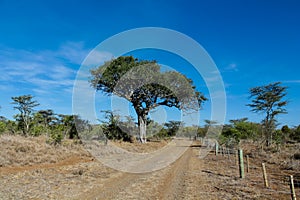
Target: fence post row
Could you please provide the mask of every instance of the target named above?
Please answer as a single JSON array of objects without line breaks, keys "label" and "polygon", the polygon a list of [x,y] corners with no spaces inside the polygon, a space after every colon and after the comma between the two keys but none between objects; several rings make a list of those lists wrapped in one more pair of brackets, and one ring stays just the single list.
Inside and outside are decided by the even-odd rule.
[{"label": "fence post row", "polygon": [[[236,164],[239,168],[239,172],[240,178],[245,178],[244,168],[243,151],[242,149],[239,149],[235,151],[236,157]],[[219,153],[224,156],[227,154],[228,154],[228,158],[230,159],[230,149],[228,148],[223,147],[222,145],[220,148],[217,142],[215,144],[215,154],[217,157],[218,153]],[[294,185],[293,175],[290,175],[290,188],[291,198],[292,200],[296,200],[295,186]],[[263,174],[264,184],[266,188],[269,188],[269,186],[266,169],[265,163],[261,163],[262,167]],[[246,168],[248,174],[250,171],[250,164],[249,155],[246,155],[246,163],[247,165]]]}]

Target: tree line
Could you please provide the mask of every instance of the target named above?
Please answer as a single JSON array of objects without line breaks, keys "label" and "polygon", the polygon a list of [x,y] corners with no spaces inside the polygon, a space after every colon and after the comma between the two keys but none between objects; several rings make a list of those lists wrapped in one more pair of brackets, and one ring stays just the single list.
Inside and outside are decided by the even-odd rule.
[{"label": "tree line", "polygon": [[3,116],[0,116],[0,134],[3,133],[16,135],[17,134],[25,136],[34,136],[47,135],[49,143],[56,144],[60,143],[63,138],[75,139],[79,139],[78,133],[76,129],[75,122],[83,123],[87,124],[88,122],[84,120],[80,119],[79,115],[73,115],[57,114],[51,109],[44,110],[40,110],[36,111],[35,108],[41,105],[36,101],[32,95],[20,95],[22,96],[12,97],[12,102],[14,110],[18,110],[17,114],[12,117],[16,120],[10,120]]},{"label": "tree line", "polygon": [[[140,60],[131,56],[122,56],[104,63],[103,65],[91,70],[90,84],[96,91],[100,91],[106,95],[116,95],[129,101],[136,112],[137,118],[137,123],[134,118],[129,116],[122,120],[120,116],[110,111],[102,111],[105,115],[105,119],[99,125],[91,124],[86,120],[81,119],[79,115],[70,115],[56,114],[52,109],[35,111],[39,104],[32,95],[25,95],[12,97],[12,103],[14,107],[19,113],[14,116],[14,120],[9,120],[4,117],[0,117],[0,133],[19,134],[26,136],[33,136],[46,135],[51,143],[58,144],[63,138],[76,139],[80,139],[80,137],[92,137],[95,132],[100,138],[117,140],[132,141],[134,137],[143,144],[150,138],[155,139],[163,139],[172,137],[176,135],[206,137],[209,130],[211,135],[219,126],[223,126],[222,133],[217,135],[218,142],[229,145],[238,145],[242,139],[251,139],[267,146],[300,140],[300,126],[296,127],[289,127],[286,125],[278,130],[279,122],[276,120],[278,115],[287,113],[286,108],[288,102],[285,98],[287,94],[287,87],[283,86],[280,82],[271,83],[266,85],[250,88],[249,93],[249,97],[250,103],[246,105],[254,112],[262,114],[263,118],[260,123],[255,122],[251,122],[246,118],[229,120],[229,124],[221,125],[212,120],[205,120],[205,124],[202,128],[198,125],[187,127],[179,121],[171,121],[162,125],[148,118],[149,112],[159,106],[175,107],[180,110],[187,111],[199,110],[207,99],[193,84],[193,81],[180,73],[172,71],[162,71],[160,65],[155,61],[146,61]],[[79,131],[84,134],[79,136]]]}]

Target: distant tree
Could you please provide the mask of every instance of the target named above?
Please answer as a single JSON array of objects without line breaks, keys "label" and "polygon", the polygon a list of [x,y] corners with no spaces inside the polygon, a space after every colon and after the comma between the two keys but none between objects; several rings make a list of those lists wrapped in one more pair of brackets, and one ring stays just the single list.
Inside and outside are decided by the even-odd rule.
[{"label": "distant tree", "polygon": [[204,120],[205,124],[204,126],[205,136],[208,137],[216,139],[219,137],[219,133],[221,129],[222,131],[222,125],[218,124],[218,122],[214,120],[210,120],[206,119]]},{"label": "distant tree", "polygon": [[12,120],[7,120],[6,124],[6,128],[9,133],[12,134],[16,134],[17,132],[17,127],[18,127],[16,122]]},{"label": "distant tree", "polygon": [[[136,138],[137,136],[138,138],[138,132],[136,124],[134,117],[130,116],[125,116],[125,120],[118,119],[117,124],[121,129],[121,130],[130,135],[131,135],[131,142],[134,142]],[[148,129],[147,130],[148,132]]]},{"label": "distant tree", "polygon": [[[151,137],[152,135],[152,137],[157,139],[162,138],[164,138],[165,135],[167,135],[166,131],[163,127],[163,125],[159,123],[154,121],[155,120],[151,120],[151,121],[147,123],[147,135]],[[138,135],[138,131],[137,129],[137,133]],[[160,131],[163,130],[162,132]],[[161,134],[162,133],[164,134]]]},{"label": "distant tree", "polygon": [[129,134],[124,132],[119,126],[120,122],[120,116],[113,113],[112,111],[109,110],[105,111],[101,111],[105,113],[105,117],[106,121],[102,121],[103,125],[104,133],[107,139],[113,140],[117,140],[130,141],[130,136]]},{"label": "distant tree", "polygon": [[294,140],[298,142],[300,142],[300,125],[298,125],[298,126],[293,128],[291,131],[290,135],[290,139]]},{"label": "distant tree", "polygon": [[7,128],[7,119],[5,117],[1,116],[0,117],[0,134],[5,132]]},{"label": "distant tree", "polygon": [[[4,132],[6,130],[6,126],[7,120],[4,116],[0,116],[0,134]],[[1,111],[1,107],[0,105],[0,109]]]},{"label": "distant tree", "polygon": [[166,123],[165,122],[165,127],[166,127],[168,132],[168,136],[175,136],[180,127],[182,123],[181,121],[170,121]]},{"label": "distant tree", "polygon": [[[125,57],[119,57],[91,71],[92,77],[90,81],[91,84],[96,90],[101,91],[105,94],[109,95],[113,94],[126,99],[131,102],[136,112],[138,119],[138,124],[140,135],[140,139],[142,143],[146,142],[146,123],[149,112],[159,106],[175,107],[180,109],[198,109],[202,102],[207,99],[199,92],[195,88],[191,79],[189,79],[183,75],[173,71],[161,72],[160,66],[154,61],[141,61],[131,56],[127,56]],[[197,108],[195,106],[194,99],[196,99]]]},{"label": "distant tree", "polygon": [[65,139],[67,136],[69,139],[73,139],[75,138],[79,139],[79,135],[76,127],[76,123],[78,123],[78,128],[81,121],[79,120],[81,120],[79,116],[75,115],[69,115],[59,114],[60,120],[64,127],[64,135]]},{"label": "distant tree", "polygon": [[272,142],[272,136],[276,126],[276,122],[275,118],[277,115],[287,113],[285,107],[287,105],[288,101],[282,99],[288,94],[286,93],[287,87],[281,86],[281,82],[276,82],[268,85],[256,87],[250,89],[250,95],[251,103],[246,105],[250,107],[252,112],[259,113],[264,113],[265,117],[262,122],[263,123],[265,139],[268,147]]},{"label": "distant tree", "polygon": [[37,135],[46,134],[48,137],[49,135],[50,129],[52,124],[56,118],[54,113],[53,110],[49,109],[45,110],[40,110],[35,113],[34,113],[33,117],[33,121],[35,125],[34,124],[33,131],[34,132],[33,134],[37,136]]},{"label": "distant tree", "polygon": [[39,110],[38,112],[41,116],[43,120],[42,122],[45,128],[48,128],[55,119],[55,114],[53,110],[49,109],[45,110]]},{"label": "distant tree", "polygon": [[283,135],[283,137],[282,135],[284,142],[283,140],[284,144],[288,139],[289,138],[291,133],[292,133],[292,130],[287,126],[289,125],[284,125],[283,127],[282,125],[281,131]]},{"label": "distant tree", "polygon": [[13,102],[11,103],[14,104],[14,109],[17,109],[20,113],[16,115],[15,116],[15,117],[19,124],[19,126],[21,129],[24,135],[27,136],[29,132],[32,120],[32,115],[35,107],[39,105],[40,104],[36,102],[38,101],[33,100],[33,96],[29,95],[22,95],[24,96],[12,97]]},{"label": "distant tree", "polygon": [[230,120],[229,119],[230,124],[228,124],[224,125],[221,136],[220,137],[222,141],[221,143],[225,143],[230,146],[233,145],[238,145],[242,139],[247,139],[256,140],[259,136],[261,131],[260,124],[249,122],[247,118],[240,118],[242,119]]}]

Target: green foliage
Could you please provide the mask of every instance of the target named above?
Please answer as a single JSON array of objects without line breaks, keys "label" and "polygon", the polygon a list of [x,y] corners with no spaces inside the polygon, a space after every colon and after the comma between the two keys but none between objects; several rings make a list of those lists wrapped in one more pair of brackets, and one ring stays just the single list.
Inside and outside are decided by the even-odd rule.
[{"label": "green foliage", "polygon": [[241,118],[243,119],[231,120],[230,121],[231,124],[227,125],[224,126],[223,129],[222,133],[219,138],[219,142],[222,144],[226,144],[228,146],[237,146],[240,142],[243,139],[247,139],[256,140],[261,134],[261,127],[259,124],[247,121],[247,118]]},{"label": "green foliage", "polygon": [[284,133],[280,130],[276,130],[273,135],[273,138],[276,145],[280,145],[284,143],[285,141]]},{"label": "green foliage", "polygon": [[205,138],[204,137],[206,136],[207,130],[205,128],[199,127],[198,126],[197,133],[197,137]]},{"label": "green foliage", "polygon": [[[79,125],[81,122],[81,118],[80,120],[79,116],[73,115],[64,115],[60,114],[59,117],[59,123],[64,126],[60,126],[64,133],[62,134],[66,137],[70,139],[79,139],[78,131],[77,131],[76,127],[76,123],[77,121]],[[77,126],[80,127],[80,126],[81,125]]]},{"label": "green foliage", "polygon": [[287,105],[288,101],[284,100],[281,100],[288,94],[286,93],[287,87],[280,86],[281,82],[275,82],[277,83],[272,83],[268,85],[256,87],[250,89],[250,98],[252,102],[252,103],[246,105],[250,107],[252,112],[261,113],[265,114],[265,118],[263,120],[265,139],[268,147],[272,142],[273,131],[276,129],[275,122],[275,117],[279,114],[287,113],[285,107]]},{"label": "green foliage", "polygon": [[114,115],[112,111],[102,111],[105,113],[105,117],[107,120],[108,121],[104,121],[103,128],[103,132],[107,139],[111,140],[115,140],[130,141],[130,135],[127,133],[123,132],[119,126],[120,120],[120,116],[118,115]]},{"label": "green foliage", "polygon": [[207,99],[199,92],[195,88],[191,79],[189,79],[183,75],[173,71],[161,72],[160,66],[154,61],[141,61],[131,56],[127,56],[125,57],[119,57],[91,71],[92,77],[90,81],[92,87],[108,95],[114,94],[126,99],[131,102],[137,114],[141,140],[143,142],[143,138],[146,134],[146,122],[148,113],[153,109],[159,106],[175,107],[179,109],[198,109],[202,102]]},{"label": "green foliage", "polygon": [[156,134],[155,133],[154,138],[161,139],[167,139],[172,137],[176,135],[179,129],[182,124],[180,121],[170,121],[166,123],[165,122],[164,127],[158,124],[157,123],[156,128],[155,130]]},{"label": "green foliage", "polygon": [[6,123],[2,121],[0,121],[0,134],[4,133],[6,130]]},{"label": "green foliage", "polygon": [[33,96],[29,95],[21,95],[23,96],[12,97],[13,102],[11,103],[15,105],[13,109],[17,109],[20,113],[16,115],[15,116],[16,119],[18,123],[18,126],[22,131],[25,136],[27,136],[30,130],[32,124],[32,118],[33,108],[39,105],[40,104],[33,100]]},{"label": "green foliage", "polygon": [[158,133],[154,135],[155,138],[160,139],[166,139],[170,137],[168,130],[167,130],[164,128],[162,128]]},{"label": "green foliage", "polygon": [[3,132],[7,131],[7,121],[8,121],[5,117],[1,116],[0,117],[0,134],[5,133]]},{"label": "green foliage", "polygon": [[298,142],[300,142],[300,125],[294,128],[293,129],[292,131],[291,129],[290,138],[290,139],[294,140]]},{"label": "green foliage", "polygon": [[170,121],[167,123],[165,123],[165,127],[167,128],[168,136],[170,137],[175,136],[180,127],[182,123],[179,121]]},{"label": "green foliage", "polygon": [[44,127],[40,125],[36,125],[32,127],[31,130],[30,135],[33,136],[39,136],[45,133],[46,131]]},{"label": "green foliage", "polygon": [[50,138],[46,141],[50,144],[55,145],[61,144],[63,137],[63,136],[62,132],[59,132],[53,131],[50,133]]},{"label": "green foliage", "polygon": [[17,122],[10,120],[9,119],[6,123],[6,127],[8,132],[11,134],[16,134],[17,132],[17,128],[18,130],[17,125],[18,127],[17,123]]}]

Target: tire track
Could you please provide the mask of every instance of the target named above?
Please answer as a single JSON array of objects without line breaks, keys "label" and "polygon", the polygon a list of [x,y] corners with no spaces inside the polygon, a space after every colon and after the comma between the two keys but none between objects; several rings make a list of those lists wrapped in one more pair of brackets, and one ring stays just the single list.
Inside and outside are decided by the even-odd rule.
[{"label": "tire track", "polygon": [[191,148],[188,148],[180,158],[170,165],[163,169],[156,171],[147,173],[137,174],[126,173],[122,172],[118,172],[111,178],[103,182],[99,182],[98,186],[93,188],[89,191],[81,195],[77,199],[94,199],[92,200],[101,199],[181,199],[184,197],[186,189],[184,183],[185,175],[188,170],[189,166],[189,161],[193,153]]}]

